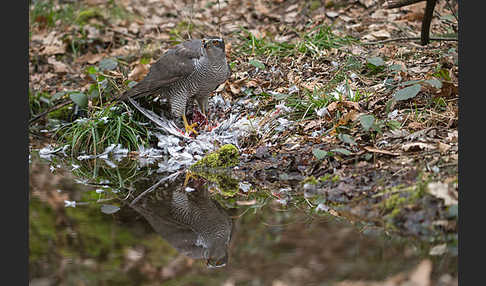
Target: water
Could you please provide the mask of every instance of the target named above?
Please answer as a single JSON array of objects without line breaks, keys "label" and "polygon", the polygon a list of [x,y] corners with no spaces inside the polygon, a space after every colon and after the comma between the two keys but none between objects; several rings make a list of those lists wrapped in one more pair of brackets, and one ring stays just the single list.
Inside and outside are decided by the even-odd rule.
[{"label": "water", "polygon": [[[321,198],[293,194],[294,185],[277,182],[262,182],[257,186],[248,182],[242,174],[226,173],[200,176],[196,175],[157,173],[157,166],[142,166],[133,160],[121,160],[115,168],[98,159],[79,161],[53,156],[46,160],[32,152],[30,165],[29,240],[30,244],[29,273],[31,285],[307,285],[386,285],[409,285],[413,279],[419,279],[423,285],[457,285],[457,254],[450,250],[441,255],[429,255],[436,243],[432,240],[394,233],[381,226],[356,218],[341,216],[332,211],[332,204],[319,203]],[[416,278],[421,269],[432,283],[425,278]],[[427,262],[431,262],[432,268],[427,270]]]}]

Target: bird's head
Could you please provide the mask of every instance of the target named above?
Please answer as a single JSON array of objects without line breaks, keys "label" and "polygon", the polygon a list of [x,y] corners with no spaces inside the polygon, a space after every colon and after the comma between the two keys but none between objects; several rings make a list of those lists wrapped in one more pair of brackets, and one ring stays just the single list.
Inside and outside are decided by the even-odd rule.
[{"label": "bird's head", "polygon": [[213,37],[202,38],[202,46],[206,51],[207,54],[213,56],[221,56],[225,54],[225,44],[223,38]]},{"label": "bird's head", "polygon": [[206,254],[207,257],[206,264],[208,268],[218,268],[226,266],[226,265],[228,261],[228,253],[226,248],[220,248],[218,249],[217,249],[216,253]]}]

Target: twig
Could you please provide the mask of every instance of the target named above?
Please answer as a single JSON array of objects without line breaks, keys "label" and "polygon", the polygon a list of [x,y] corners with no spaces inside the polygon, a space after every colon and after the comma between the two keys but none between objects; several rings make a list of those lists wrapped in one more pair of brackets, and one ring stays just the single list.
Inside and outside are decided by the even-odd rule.
[{"label": "twig", "polygon": [[455,11],[451,5],[449,1],[450,0],[446,0],[447,5],[450,11],[451,11],[457,22],[459,22],[458,17],[455,12]]},{"label": "twig", "polygon": [[37,120],[42,117],[51,112],[59,109],[64,106],[69,104],[73,102],[69,99],[65,101],[60,103],[55,106],[52,107],[38,115],[34,117],[29,120],[29,125]]},{"label": "twig", "polygon": [[[417,40],[421,40],[421,37],[403,37],[399,38],[395,38],[378,41],[372,42],[365,42],[361,44],[368,45],[381,44],[389,42],[398,41],[404,41]],[[458,41],[458,39],[457,38],[441,37],[437,37],[433,38],[429,38],[429,40],[440,41]]]},{"label": "twig", "polygon": [[218,24],[219,36],[222,37],[221,26],[221,15],[220,2],[221,1],[217,0],[218,6]]},{"label": "twig", "polygon": [[427,0],[403,0],[401,1],[389,1],[392,2],[384,7],[384,8],[389,9],[398,8],[414,4],[420,2],[425,1]]},{"label": "twig", "polygon": [[163,178],[156,183],[152,186],[146,190],[134,199],[130,204],[130,205],[134,205],[137,201],[141,199],[141,197],[148,193],[152,191],[156,188],[162,183],[168,180],[172,180],[176,178],[182,171],[178,171],[168,176]]}]

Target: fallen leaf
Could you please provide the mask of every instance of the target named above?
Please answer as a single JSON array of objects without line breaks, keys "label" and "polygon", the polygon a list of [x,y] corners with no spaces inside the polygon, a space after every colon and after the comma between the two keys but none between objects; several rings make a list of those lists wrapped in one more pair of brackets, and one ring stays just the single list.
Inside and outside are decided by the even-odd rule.
[{"label": "fallen leaf", "polygon": [[339,13],[338,13],[334,11],[329,11],[325,13],[326,15],[327,16],[331,18],[335,18],[335,17],[339,16]]},{"label": "fallen leaf", "polygon": [[402,145],[402,150],[406,151],[404,152],[413,151],[428,150],[432,150],[436,149],[436,145],[435,147],[434,145],[420,142],[411,142],[413,143],[409,143]]},{"label": "fallen leaf", "polygon": [[53,57],[49,57],[48,59],[48,63],[52,65],[56,73],[65,73],[69,72],[70,69],[69,68],[67,65],[59,61],[58,61]]},{"label": "fallen leaf", "polygon": [[389,32],[385,30],[380,30],[378,31],[372,32],[371,35],[376,38],[379,39],[386,39],[391,37],[389,36],[391,36]]},{"label": "fallen leaf", "polygon": [[258,87],[260,84],[255,80],[251,80],[247,82],[246,85],[248,87]]},{"label": "fallen leaf", "polygon": [[377,1],[375,0],[359,0],[359,2],[367,8],[368,8],[374,5]]},{"label": "fallen leaf", "polygon": [[437,245],[430,249],[429,254],[430,255],[435,256],[444,254],[447,250],[447,244],[444,243],[444,244]]},{"label": "fallen leaf", "polygon": [[424,129],[424,125],[422,123],[416,122],[412,122],[408,124],[408,128],[414,130],[420,130]]},{"label": "fallen leaf", "polygon": [[41,55],[47,55],[64,54],[66,50],[67,49],[63,46],[55,45],[48,45],[50,46],[45,46],[42,48],[41,49],[39,53]]},{"label": "fallen leaf", "polygon": [[103,204],[101,207],[101,212],[102,212],[106,214],[112,214],[120,210],[120,208],[119,206],[109,205]]},{"label": "fallen leaf", "polygon": [[77,58],[75,61],[77,63],[85,63],[94,64],[100,61],[105,57],[106,57],[106,54],[103,53],[93,54],[90,52],[88,52],[88,53],[82,56]]},{"label": "fallen leaf", "polygon": [[240,92],[241,88],[235,84],[231,83],[229,86],[231,91],[234,95],[238,95]]},{"label": "fallen leaf", "polygon": [[[358,111],[360,110],[360,106],[359,103],[351,101],[337,101],[330,103],[327,107],[328,112],[331,113],[336,109],[340,107],[345,107],[352,108]],[[342,110],[342,109],[343,108],[339,109]]]},{"label": "fallen leaf", "polygon": [[128,78],[130,80],[137,81],[137,82],[143,79],[147,73],[148,73],[149,69],[147,64],[140,64],[140,63],[135,66],[135,68],[129,73]]},{"label": "fallen leaf", "polygon": [[367,151],[374,153],[384,154],[387,155],[396,156],[400,155],[400,154],[392,152],[385,150],[377,149],[372,147],[366,146],[363,148]]},{"label": "fallen leaf", "polygon": [[448,98],[454,96],[456,96],[458,93],[458,86],[454,84],[451,82],[443,82],[442,85],[442,87],[439,94],[435,96],[438,96]]},{"label": "fallen leaf", "polygon": [[430,286],[430,277],[432,269],[432,263],[429,259],[425,259],[418,265],[412,273],[411,272],[410,279],[411,285],[418,286]]},{"label": "fallen leaf", "polygon": [[245,201],[236,201],[237,206],[238,205],[245,206],[253,205],[256,204],[256,200],[254,198],[253,200]]},{"label": "fallen leaf", "polygon": [[458,199],[453,196],[455,195],[453,190],[449,190],[448,184],[440,182],[432,182],[427,185],[427,191],[432,195],[436,197],[444,200],[444,204],[447,206],[458,204]]},{"label": "fallen leaf", "polygon": [[398,100],[396,101],[402,100],[406,100],[414,97],[419,93],[421,89],[421,85],[419,84],[414,84],[416,85],[409,86],[402,89],[396,91],[393,95],[394,99]]},{"label": "fallen leaf", "polygon": [[438,148],[441,154],[443,154],[447,152],[451,147],[450,145],[440,142],[438,142]]}]

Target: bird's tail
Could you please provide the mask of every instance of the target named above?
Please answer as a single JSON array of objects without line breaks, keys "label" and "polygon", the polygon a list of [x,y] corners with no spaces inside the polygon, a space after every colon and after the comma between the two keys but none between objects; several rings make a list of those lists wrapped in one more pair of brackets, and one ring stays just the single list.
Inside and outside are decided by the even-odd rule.
[{"label": "bird's tail", "polygon": [[129,98],[135,99],[138,98],[151,95],[156,93],[158,92],[158,88],[153,86],[149,81],[141,81],[134,86],[117,97],[113,98],[110,102],[126,101]]}]

